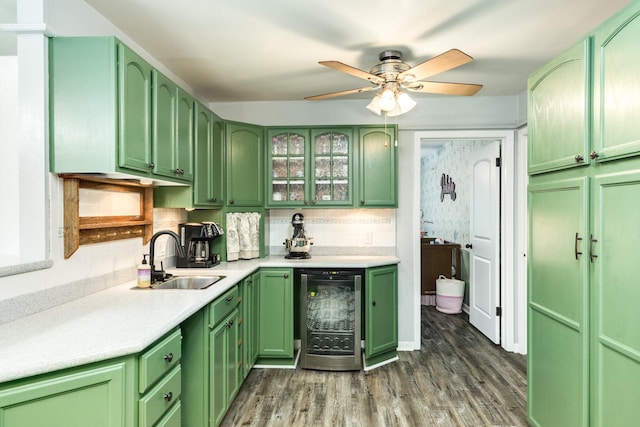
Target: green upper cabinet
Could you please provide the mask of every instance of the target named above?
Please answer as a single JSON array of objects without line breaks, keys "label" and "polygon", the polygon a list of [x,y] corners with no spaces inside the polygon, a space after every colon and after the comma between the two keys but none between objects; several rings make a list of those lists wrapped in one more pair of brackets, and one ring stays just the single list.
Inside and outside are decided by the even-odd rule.
[{"label": "green upper cabinet", "polygon": [[585,39],[531,75],[528,81],[529,105],[528,120],[529,150],[528,158],[530,174],[562,169],[589,163],[590,143],[589,119],[590,111],[590,47],[589,39]]},{"label": "green upper cabinet", "polygon": [[330,129],[311,129],[311,177],[312,181],[311,204],[320,206],[348,206],[353,205],[353,163],[354,151],[353,128],[332,128]]},{"label": "green upper cabinet", "polygon": [[359,165],[359,198],[358,203],[360,207],[397,207],[397,159],[396,154],[397,148],[395,144],[396,138],[396,127],[383,128],[377,127],[360,127],[359,132]]},{"label": "green upper cabinet", "polygon": [[334,127],[325,129],[309,128],[271,128],[267,130],[268,147],[267,182],[267,207],[288,207],[317,206],[321,207],[342,206],[349,206],[353,204],[353,165],[354,159],[353,128]]},{"label": "green upper cabinet", "polygon": [[383,267],[367,268],[366,273],[364,297],[365,335],[365,363],[368,367],[397,357],[398,335],[398,302],[397,279],[397,264]]},{"label": "green upper cabinet", "polygon": [[636,89],[640,87],[640,75],[638,71],[640,64],[637,47],[640,30],[640,11],[632,11],[617,15],[597,29],[594,34],[594,112],[593,155],[599,162],[640,154],[640,127],[634,124],[640,123],[640,100]]},{"label": "green upper cabinet", "polygon": [[241,207],[260,207],[264,205],[263,168],[264,161],[263,154],[263,128],[256,125],[232,122],[226,122],[225,136],[226,140],[226,205]]},{"label": "green upper cabinet", "polygon": [[224,163],[223,159],[224,151],[224,127],[221,119],[201,104],[196,102],[195,131],[195,170],[193,194],[194,207],[222,207],[223,201]]},{"label": "green upper cabinet", "polygon": [[[56,173],[120,173],[181,183],[190,183],[192,172],[192,118],[187,124],[185,114],[193,116],[193,103],[191,113],[185,112],[184,96],[169,80],[161,79],[159,87],[153,85],[154,69],[137,54],[113,37],[63,37],[50,39],[49,61],[50,117],[50,169]],[[182,136],[191,131],[191,142]],[[154,135],[162,139],[154,141]]]},{"label": "green upper cabinet", "polygon": [[267,129],[267,138],[268,161],[267,166],[267,207],[290,207],[303,206],[313,202],[311,192],[309,142],[309,129]]},{"label": "green upper cabinet", "polygon": [[175,160],[174,167],[174,172],[180,178],[191,183],[193,179],[194,124],[195,106],[194,99],[186,92],[178,87],[177,92],[176,132],[176,141],[174,149]]},{"label": "green upper cabinet", "polygon": [[[119,168],[132,169],[146,174],[150,171],[155,171],[155,166],[152,161],[151,119],[151,110],[152,67],[130,49],[119,42],[117,46],[119,54],[118,66],[119,86],[119,121],[120,125],[119,146]],[[64,92],[59,94],[64,97]]]},{"label": "green upper cabinet", "polygon": [[153,75],[153,155],[154,170],[156,174],[179,179],[189,182],[193,179],[192,164],[194,103],[193,98],[160,73],[154,70]]}]

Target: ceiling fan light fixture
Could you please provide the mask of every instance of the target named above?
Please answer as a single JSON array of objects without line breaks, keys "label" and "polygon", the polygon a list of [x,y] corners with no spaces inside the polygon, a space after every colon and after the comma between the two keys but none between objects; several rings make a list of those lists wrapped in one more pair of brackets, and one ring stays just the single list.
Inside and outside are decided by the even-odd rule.
[{"label": "ceiling fan light fixture", "polygon": [[380,99],[379,103],[380,109],[385,111],[389,111],[393,110],[396,106],[396,100],[394,90],[387,88],[385,88],[380,95]]},{"label": "ceiling fan light fixture", "polygon": [[416,103],[406,92],[400,92],[397,96],[396,100],[399,107],[401,111],[400,114],[405,113],[409,111],[413,108],[415,107]]},{"label": "ceiling fan light fixture", "polygon": [[381,115],[380,101],[381,96],[380,94],[376,94],[372,100],[367,106],[366,108],[374,113],[378,115]]}]

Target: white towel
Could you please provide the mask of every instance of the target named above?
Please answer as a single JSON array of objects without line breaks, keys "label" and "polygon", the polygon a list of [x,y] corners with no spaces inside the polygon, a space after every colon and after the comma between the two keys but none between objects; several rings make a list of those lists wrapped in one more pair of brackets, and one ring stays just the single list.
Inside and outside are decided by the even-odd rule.
[{"label": "white towel", "polygon": [[261,214],[256,212],[250,212],[248,213],[227,213],[227,261],[234,261],[240,259],[247,259],[258,258],[260,255],[260,220]]},{"label": "white towel", "polygon": [[226,232],[227,254],[227,261],[234,261],[239,259],[239,243],[237,222],[238,222],[236,213],[226,213]]}]

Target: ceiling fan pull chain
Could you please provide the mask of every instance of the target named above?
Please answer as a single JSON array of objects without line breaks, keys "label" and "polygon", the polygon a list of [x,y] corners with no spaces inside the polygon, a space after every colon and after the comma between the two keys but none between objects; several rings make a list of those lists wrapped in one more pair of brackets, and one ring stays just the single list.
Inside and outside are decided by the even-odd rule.
[{"label": "ceiling fan pull chain", "polygon": [[386,148],[388,147],[387,136],[387,113],[385,110],[384,117],[384,134],[385,132],[384,147]]}]

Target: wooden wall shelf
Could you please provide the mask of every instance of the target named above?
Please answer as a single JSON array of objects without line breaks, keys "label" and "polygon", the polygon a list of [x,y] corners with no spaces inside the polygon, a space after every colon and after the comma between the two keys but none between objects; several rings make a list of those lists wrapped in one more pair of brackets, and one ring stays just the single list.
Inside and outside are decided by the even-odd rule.
[{"label": "wooden wall shelf", "polygon": [[[68,258],[82,245],[138,237],[142,237],[144,245],[150,240],[153,234],[153,187],[142,185],[135,181],[109,179],[83,175],[72,175],[66,174],[59,177],[63,178],[64,196],[64,257]],[[115,216],[80,216],[79,211],[80,199],[79,192],[80,188],[85,188],[104,191],[138,193],[140,197],[140,207],[138,215]]]}]

